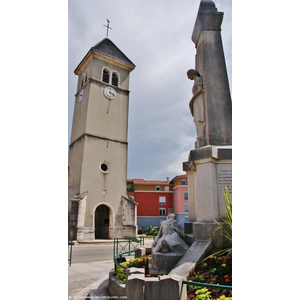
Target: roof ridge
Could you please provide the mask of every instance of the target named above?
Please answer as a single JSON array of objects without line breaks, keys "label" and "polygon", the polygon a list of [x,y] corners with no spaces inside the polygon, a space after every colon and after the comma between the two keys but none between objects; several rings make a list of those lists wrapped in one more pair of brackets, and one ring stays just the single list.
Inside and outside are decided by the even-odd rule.
[{"label": "roof ridge", "polygon": [[[109,38],[105,38],[103,39],[91,48],[91,50],[94,50],[100,52],[104,54],[115,58],[133,66],[135,66],[135,64],[118,48],[114,42],[112,42]],[[115,49],[111,48],[114,47]]]}]

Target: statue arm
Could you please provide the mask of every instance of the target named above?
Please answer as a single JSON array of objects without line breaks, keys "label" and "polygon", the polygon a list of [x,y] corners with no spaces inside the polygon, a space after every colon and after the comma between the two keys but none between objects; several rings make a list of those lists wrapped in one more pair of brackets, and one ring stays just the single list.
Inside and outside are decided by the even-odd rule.
[{"label": "statue arm", "polygon": [[184,237],[182,232],[181,227],[176,227],[178,226],[174,225],[173,228],[176,233],[183,239]]},{"label": "statue arm", "polygon": [[182,231],[178,229],[178,233],[181,238],[184,239],[184,237]]},{"label": "statue arm", "polygon": [[194,115],[193,107],[194,101],[203,91],[203,85],[201,84],[199,84],[197,89],[195,93],[193,95],[189,103],[189,107],[192,115],[193,117]]}]

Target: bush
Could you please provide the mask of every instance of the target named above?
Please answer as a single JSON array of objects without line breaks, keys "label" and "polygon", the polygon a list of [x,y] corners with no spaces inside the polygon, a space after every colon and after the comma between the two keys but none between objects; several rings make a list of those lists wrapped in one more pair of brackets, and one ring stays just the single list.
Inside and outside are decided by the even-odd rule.
[{"label": "bush", "polygon": [[152,226],[150,225],[147,229],[145,233],[147,235],[151,235],[152,233],[151,234],[152,230]]}]

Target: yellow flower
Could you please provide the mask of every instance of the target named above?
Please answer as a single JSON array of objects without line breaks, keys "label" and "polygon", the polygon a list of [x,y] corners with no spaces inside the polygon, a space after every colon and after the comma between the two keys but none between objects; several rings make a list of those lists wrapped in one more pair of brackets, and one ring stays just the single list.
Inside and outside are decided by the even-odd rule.
[{"label": "yellow flower", "polygon": [[222,267],[226,267],[226,264],[222,264]]}]

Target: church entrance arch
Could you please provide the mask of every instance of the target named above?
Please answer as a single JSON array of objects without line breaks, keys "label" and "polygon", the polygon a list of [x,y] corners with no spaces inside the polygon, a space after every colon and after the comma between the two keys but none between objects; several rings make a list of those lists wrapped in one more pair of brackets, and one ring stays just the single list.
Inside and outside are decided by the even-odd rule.
[{"label": "church entrance arch", "polygon": [[109,230],[111,219],[110,221],[111,211],[110,207],[104,204],[101,204],[96,208],[95,213],[95,239],[109,239]]}]

